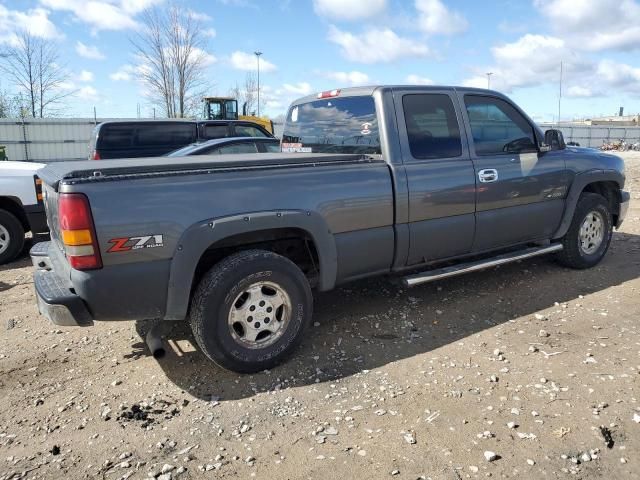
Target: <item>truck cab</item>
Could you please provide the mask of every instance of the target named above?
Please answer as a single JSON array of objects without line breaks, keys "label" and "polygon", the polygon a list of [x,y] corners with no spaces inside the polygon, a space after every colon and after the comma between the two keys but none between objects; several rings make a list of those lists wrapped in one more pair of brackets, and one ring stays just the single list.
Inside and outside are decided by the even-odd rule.
[{"label": "truck cab", "polygon": [[25,234],[29,232],[35,234],[46,233],[48,230],[42,196],[42,183],[35,173],[45,165],[37,163],[0,161],[0,265],[7,263],[15,259],[22,251],[25,240]]}]

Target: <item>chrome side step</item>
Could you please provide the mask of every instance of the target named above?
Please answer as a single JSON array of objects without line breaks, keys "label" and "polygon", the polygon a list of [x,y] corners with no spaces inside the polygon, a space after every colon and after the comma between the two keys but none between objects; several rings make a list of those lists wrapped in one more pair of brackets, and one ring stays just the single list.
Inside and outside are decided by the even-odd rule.
[{"label": "chrome side step", "polygon": [[403,284],[408,287],[414,286],[467,273],[481,270],[492,267],[559,251],[563,249],[562,244],[551,244],[553,245],[542,247],[534,247],[493,257],[489,259],[472,262],[446,267],[412,275],[403,278]]}]

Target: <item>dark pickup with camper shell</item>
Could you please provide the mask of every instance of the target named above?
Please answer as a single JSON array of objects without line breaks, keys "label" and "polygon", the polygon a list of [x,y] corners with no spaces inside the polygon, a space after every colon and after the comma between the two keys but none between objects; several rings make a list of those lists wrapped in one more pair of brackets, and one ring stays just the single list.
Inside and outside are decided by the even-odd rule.
[{"label": "dark pickup with camper shell", "polygon": [[613,229],[620,226],[628,207],[623,161],[619,157],[588,149],[567,147],[559,130],[542,131],[518,106],[501,94],[487,90],[450,87],[382,86],[336,90],[302,98],[289,107],[282,142],[283,153],[50,164],[40,171],[52,241],[34,246],[35,284],[40,312],[57,325],[90,325],[95,321],[157,319],[189,321],[198,345],[209,358],[225,368],[241,372],[252,372],[273,367],[295,349],[312,319],[313,290],[326,291],[350,281],[375,275],[394,274],[409,286],[538,255],[553,254],[564,265],[579,269],[595,266],[607,252]]}]

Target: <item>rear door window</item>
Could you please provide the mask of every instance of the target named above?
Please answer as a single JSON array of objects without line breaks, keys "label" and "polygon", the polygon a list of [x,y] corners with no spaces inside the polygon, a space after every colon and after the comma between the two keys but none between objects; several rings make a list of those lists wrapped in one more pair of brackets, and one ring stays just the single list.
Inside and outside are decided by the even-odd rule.
[{"label": "rear door window", "polygon": [[253,126],[247,125],[235,125],[235,132],[236,136],[241,137],[254,137],[265,138],[268,136],[258,128]]},{"label": "rear door window", "polygon": [[279,143],[268,143],[264,142],[263,145],[265,149],[265,152],[270,153],[277,153],[281,151],[281,148]]},{"label": "rear door window", "polygon": [[160,146],[185,145],[196,141],[196,127],[195,123],[189,123],[185,122],[184,124],[163,124],[165,123],[153,124],[139,125],[137,129],[137,144],[141,146]]},{"label": "rear door window", "polygon": [[293,106],[288,113],[282,139],[282,152],[290,152],[380,154],[381,150],[377,117],[374,99],[370,96],[353,96],[322,99]]},{"label": "rear door window", "polygon": [[259,153],[255,144],[256,143],[250,142],[243,143],[223,146],[218,148],[217,153],[222,154],[231,154],[254,153]]},{"label": "rear door window", "polygon": [[430,159],[459,157],[462,153],[462,147],[459,127],[453,103],[450,97],[444,94],[409,94],[403,96],[403,107],[410,150],[413,157],[417,159]]},{"label": "rear door window", "polygon": [[103,149],[119,149],[131,147],[134,143],[135,135],[135,125],[131,124],[113,125],[108,124],[101,126],[98,141],[98,148]]},{"label": "rear door window", "polygon": [[533,127],[512,105],[501,99],[494,97],[471,95],[465,95],[465,103],[473,138],[476,154],[481,155],[490,155],[510,153],[518,153],[537,152]]},{"label": "rear door window", "polygon": [[224,138],[228,136],[228,125],[206,125],[206,123],[202,129],[203,135],[205,139],[209,139]]}]

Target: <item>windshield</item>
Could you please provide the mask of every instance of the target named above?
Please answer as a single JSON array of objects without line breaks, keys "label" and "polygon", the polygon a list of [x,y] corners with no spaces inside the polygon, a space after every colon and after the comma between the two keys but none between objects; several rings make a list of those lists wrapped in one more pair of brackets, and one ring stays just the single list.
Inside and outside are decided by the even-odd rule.
[{"label": "windshield", "polygon": [[373,98],[369,96],[354,96],[350,97],[322,99],[304,104],[293,106],[288,113],[282,139],[282,152],[317,153],[338,153],[381,154],[377,117]]}]

